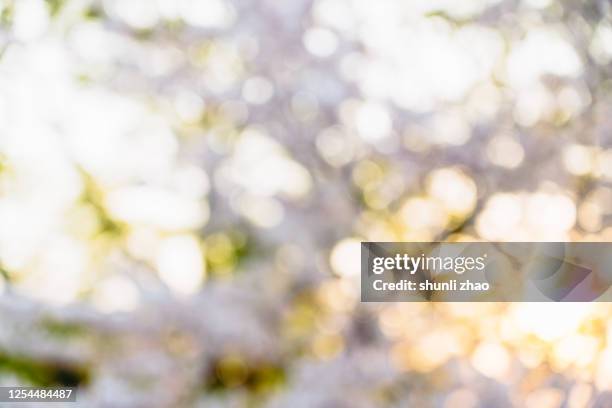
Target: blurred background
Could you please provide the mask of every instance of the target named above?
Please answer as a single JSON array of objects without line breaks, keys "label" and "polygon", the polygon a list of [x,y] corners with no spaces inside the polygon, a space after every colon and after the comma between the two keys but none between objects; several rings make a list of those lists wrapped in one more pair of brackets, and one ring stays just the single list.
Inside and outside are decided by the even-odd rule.
[{"label": "blurred background", "polygon": [[609,241],[612,237],[612,81],[612,9],[606,0],[313,0],[1,0],[0,13],[0,385],[79,386],[79,405],[87,407],[508,407],[612,407],[612,306],[605,303],[360,304],[359,299],[359,241]]}]

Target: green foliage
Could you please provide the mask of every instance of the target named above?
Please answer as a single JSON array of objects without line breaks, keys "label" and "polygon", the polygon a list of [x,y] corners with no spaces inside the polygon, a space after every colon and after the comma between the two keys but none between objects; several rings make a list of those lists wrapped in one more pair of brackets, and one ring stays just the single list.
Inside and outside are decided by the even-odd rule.
[{"label": "green foliage", "polygon": [[89,373],[84,368],[58,364],[15,355],[4,354],[0,353],[0,372],[10,373],[17,376],[22,380],[35,386],[43,386],[47,387],[60,386],[76,386],[88,382]]},{"label": "green foliage", "polygon": [[52,336],[65,339],[74,337],[81,336],[87,333],[87,328],[80,325],[74,324],[59,323],[55,321],[51,320],[43,320],[41,324],[42,328],[52,335]]},{"label": "green foliage", "polygon": [[57,15],[61,10],[65,3],[65,0],[46,0],[46,2],[49,8],[50,14],[53,16]]},{"label": "green foliage", "polygon": [[95,212],[99,221],[100,227],[99,233],[108,235],[112,237],[121,236],[126,228],[120,222],[115,220],[109,215],[104,206],[102,193],[91,176],[82,170],[81,174],[84,182],[84,189],[81,200],[85,204],[89,205]]},{"label": "green foliage", "polygon": [[207,375],[205,387],[208,392],[222,392],[232,390],[238,388],[243,388],[258,395],[266,394],[282,388],[287,379],[285,370],[282,366],[265,363],[254,365],[247,364],[246,361],[237,356],[231,356],[220,359],[213,364],[210,375]]}]

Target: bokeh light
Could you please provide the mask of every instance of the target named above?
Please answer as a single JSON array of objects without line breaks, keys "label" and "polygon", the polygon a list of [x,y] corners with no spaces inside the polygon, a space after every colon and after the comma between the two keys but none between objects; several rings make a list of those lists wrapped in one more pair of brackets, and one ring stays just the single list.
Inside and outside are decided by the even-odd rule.
[{"label": "bokeh light", "polygon": [[0,0],[0,317],[0,382],[4,385],[78,386],[82,406],[137,407],[256,407],[406,406],[429,407],[603,407],[612,405],[612,310],[607,304],[409,303],[364,304],[359,299],[360,241],[608,241],[612,239],[612,149],[610,137],[612,36],[611,9],[606,2],[531,0],[432,0],[369,2],[361,0],[272,1],[200,0]]}]

